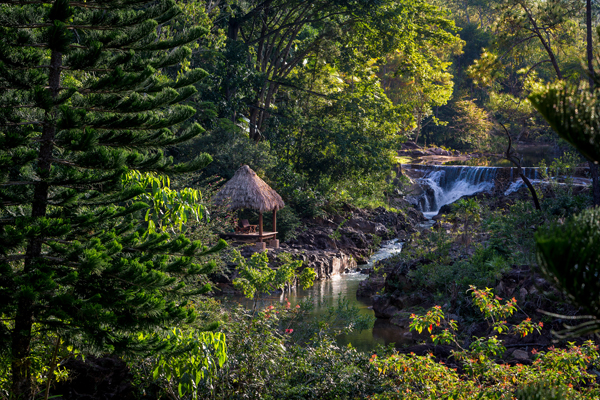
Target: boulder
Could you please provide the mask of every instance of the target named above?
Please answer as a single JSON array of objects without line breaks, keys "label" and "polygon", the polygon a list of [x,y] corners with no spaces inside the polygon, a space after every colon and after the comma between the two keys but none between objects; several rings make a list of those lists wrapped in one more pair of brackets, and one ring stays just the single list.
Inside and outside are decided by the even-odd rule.
[{"label": "boulder", "polygon": [[395,315],[399,311],[396,307],[391,304],[391,298],[386,295],[377,295],[372,297],[372,305],[374,313],[377,318],[385,319],[389,319]]},{"label": "boulder", "polygon": [[438,215],[449,214],[453,212],[453,208],[452,204],[445,204],[447,205],[443,205],[439,210]]},{"label": "boulder", "polygon": [[363,218],[353,218],[348,221],[344,226],[352,228],[363,233],[376,234],[381,237],[387,235],[387,229],[384,225],[380,223],[367,220]]},{"label": "boulder", "polygon": [[341,252],[315,251],[288,251],[294,259],[298,259],[304,261],[303,266],[314,269],[317,275],[317,280],[328,279],[336,275],[342,274],[347,270],[353,270],[357,265],[356,260],[352,257]]},{"label": "boulder", "polygon": [[363,280],[359,282],[359,286],[357,290],[356,296],[362,298],[369,298],[373,296],[382,289],[385,285],[385,278],[382,276],[374,276],[374,277]]},{"label": "boulder", "polygon": [[521,301],[524,301],[526,298],[528,294],[528,292],[526,288],[522,287],[519,292],[519,296]]},{"label": "boulder", "polygon": [[517,360],[528,360],[529,358],[529,353],[523,350],[517,349],[512,352],[512,357]]},{"label": "boulder", "polygon": [[410,221],[414,224],[426,221],[426,219],[421,211],[419,211],[416,209],[412,207],[408,209],[406,213]]},{"label": "boulder", "polygon": [[409,150],[420,149],[422,148],[413,142],[408,141],[403,143],[402,142],[401,149],[404,150]]}]

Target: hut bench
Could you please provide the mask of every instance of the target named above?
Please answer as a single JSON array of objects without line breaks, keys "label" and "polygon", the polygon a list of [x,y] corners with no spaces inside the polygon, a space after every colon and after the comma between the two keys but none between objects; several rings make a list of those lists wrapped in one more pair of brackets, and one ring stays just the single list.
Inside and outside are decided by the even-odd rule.
[{"label": "hut bench", "polygon": [[[261,251],[267,247],[263,240],[270,239],[270,247],[279,248],[279,242],[276,238],[276,223],[277,211],[283,208],[285,205],[280,195],[278,194],[253,171],[247,164],[238,169],[232,179],[227,182],[219,191],[216,195],[213,200],[217,204],[225,204],[231,211],[243,208],[259,211],[258,232],[254,231],[247,221],[243,221],[241,229],[247,232],[226,233],[221,235],[222,238],[228,238],[244,242],[254,242],[258,251]],[[263,213],[273,211],[272,231],[266,233],[263,229]]]},{"label": "hut bench", "polygon": [[[257,232],[255,233],[228,233],[220,234],[219,236],[224,239],[229,239],[237,241],[244,242],[253,243],[261,240],[260,234]],[[262,232],[262,239],[265,240],[275,239],[278,232]]]}]

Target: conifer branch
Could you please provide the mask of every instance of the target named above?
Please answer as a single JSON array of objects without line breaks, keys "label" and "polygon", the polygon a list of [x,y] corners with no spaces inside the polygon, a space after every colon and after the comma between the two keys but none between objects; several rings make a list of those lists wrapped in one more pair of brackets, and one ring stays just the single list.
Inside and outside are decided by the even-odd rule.
[{"label": "conifer branch", "polygon": [[0,186],[7,186],[26,185],[32,185],[36,183],[38,183],[34,181],[8,181],[10,182],[0,183]]},{"label": "conifer branch", "polygon": [[76,164],[75,163],[60,159],[51,158],[50,161],[50,162],[59,164],[64,165],[82,168]]},{"label": "conifer branch", "polygon": [[[0,4],[17,5],[23,5],[44,4],[48,4],[48,1],[0,1]],[[82,8],[94,9],[98,9],[111,10],[107,7],[96,6],[91,3],[74,2],[70,2],[69,5]]]},{"label": "conifer branch", "polygon": [[[190,57],[192,51],[185,46],[208,32],[202,25],[177,33],[174,38],[157,38],[156,26],[163,26],[182,11],[173,0],[0,0],[6,31],[1,51],[5,65],[0,71],[1,112],[0,129],[13,130],[8,146],[22,146],[21,153],[6,152],[8,165],[33,166],[35,170],[16,168],[0,183],[1,237],[13,235],[7,243],[0,244],[0,261],[12,272],[1,277],[14,290],[2,292],[9,301],[0,301],[0,314],[15,316],[7,334],[0,335],[0,348],[8,348],[12,356],[10,376],[12,397],[26,399],[35,398],[30,370],[22,367],[31,359],[32,337],[43,331],[80,336],[84,339],[101,341],[116,332],[125,339],[137,335],[138,321],[149,327],[178,322],[191,313],[177,305],[162,309],[160,304],[194,294],[178,277],[205,274],[192,261],[192,256],[203,256],[198,246],[184,238],[171,239],[168,234],[139,238],[145,222],[136,212],[150,207],[135,197],[145,192],[143,186],[123,186],[122,176],[129,169],[175,174],[200,169],[205,163],[190,163],[182,167],[172,166],[169,158],[152,148],[165,147],[196,137],[202,132],[200,125],[177,135],[170,129],[195,116],[195,109],[180,104],[196,92],[193,85],[207,74],[200,69],[193,68],[177,81],[157,78],[155,74]],[[59,291],[68,292],[74,302],[55,305],[68,322],[49,319],[45,296],[52,297]],[[86,316],[79,306],[85,300],[105,310],[107,317],[99,322],[95,315]],[[71,274],[78,267],[98,268],[104,280],[84,274]],[[129,294],[149,294],[148,306],[140,307]],[[59,285],[38,286],[36,268],[49,280]],[[130,321],[111,319],[125,308]],[[25,216],[29,233],[15,226]],[[82,81],[74,87],[62,87],[60,82]],[[148,274],[136,265],[153,263]],[[124,341],[111,343],[121,351],[128,344]],[[30,286],[42,296],[24,295]],[[52,365],[61,363],[54,353]],[[119,298],[122,303],[115,307],[113,298]]]},{"label": "conifer branch", "polygon": [[[46,48],[50,47],[46,44],[11,44],[11,46],[18,47],[23,47],[42,48]],[[77,45],[75,44],[71,44],[67,47],[74,48],[89,49],[89,47],[87,46]]]},{"label": "conifer branch", "polygon": [[1,123],[0,121],[0,126],[14,126],[33,125],[43,125],[44,123],[40,121],[30,121],[32,122],[13,123]]}]

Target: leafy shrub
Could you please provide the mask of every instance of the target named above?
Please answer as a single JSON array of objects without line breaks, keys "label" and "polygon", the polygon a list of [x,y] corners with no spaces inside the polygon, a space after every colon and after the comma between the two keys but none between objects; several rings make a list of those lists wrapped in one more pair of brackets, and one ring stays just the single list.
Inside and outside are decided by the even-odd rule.
[{"label": "leafy shrub", "polygon": [[[281,305],[277,303],[255,313],[251,313],[240,307],[229,311],[230,320],[224,324],[223,329],[227,337],[228,357],[223,369],[219,371],[211,387],[200,388],[204,398],[219,399],[244,398],[253,399],[324,399],[363,398],[382,390],[382,379],[368,362],[368,355],[359,352],[350,346],[339,348],[329,333],[337,331],[326,328],[328,316],[316,321],[308,315],[307,304],[291,307],[289,303]],[[341,318],[345,311],[331,313]],[[358,326],[351,321],[346,319],[345,323]]]},{"label": "leafy shrub", "polygon": [[489,232],[489,238],[487,242],[487,246],[496,253],[505,257],[514,263],[521,262],[528,263],[533,260],[532,250],[534,247],[533,232],[544,220],[544,214],[534,209],[530,202],[526,201],[518,201],[506,210],[501,210],[490,213],[483,223],[483,229]]},{"label": "leafy shrub", "polygon": [[[548,352],[536,352],[533,365],[517,365],[499,364],[500,358],[506,350],[502,342],[496,336],[475,338],[468,348],[463,348],[456,337],[458,325],[455,321],[446,318],[441,308],[437,305],[422,316],[412,315],[410,328],[419,332],[428,330],[434,343],[449,344],[454,348],[450,357],[454,362],[458,362],[465,372],[462,376],[442,363],[435,362],[431,354],[423,357],[401,354],[383,358],[372,357],[370,361],[377,369],[379,373],[386,376],[389,390],[372,398],[379,399],[513,399],[513,392],[518,399],[541,398],[546,395],[557,396],[547,398],[594,399],[599,394],[594,374],[587,373],[588,366],[598,361],[598,348],[591,340],[580,346],[571,345],[566,349],[551,348]],[[534,324],[528,319],[509,327],[504,319],[516,310],[516,303],[514,299],[502,303],[489,289],[479,290],[472,288],[475,305],[483,312],[494,330],[500,333],[512,332],[522,336],[541,329],[541,325]],[[542,383],[549,380],[560,388],[554,390]]]},{"label": "leafy shrub", "polygon": [[244,294],[248,298],[253,299],[255,310],[256,308],[260,294],[265,294],[288,287],[296,286],[293,284],[298,280],[302,287],[305,289],[313,285],[317,273],[311,268],[305,268],[300,274],[296,271],[302,266],[303,261],[299,260],[293,261],[288,257],[283,264],[276,269],[271,268],[268,264],[268,260],[267,251],[259,252],[254,254],[248,259],[241,256],[240,253],[234,250],[234,262],[238,263],[237,268],[240,277],[233,280],[234,286]]},{"label": "leafy shrub", "polygon": [[[41,325],[34,323],[30,361],[30,366],[33,378],[32,387],[33,395],[37,398],[51,388],[55,382],[66,381],[69,377],[69,372],[62,364],[72,357],[81,356],[81,351],[66,343],[61,337],[54,333],[43,330]],[[10,372],[11,362],[11,356],[8,348],[0,349],[0,399],[10,399],[11,392],[10,388],[11,384],[11,376]],[[8,319],[1,315],[0,331],[9,325]]]},{"label": "leafy shrub", "polygon": [[551,382],[547,380],[529,383],[516,391],[515,396],[517,400],[563,400],[568,398],[572,398],[572,392],[570,397],[568,393],[568,387],[565,387],[555,382]]},{"label": "leafy shrub", "polygon": [[409,277],[414,280],[417,285],[427,288],[434,293],[438,293],[441,298],[447,295],[446,291],[460,292],[464,292],[472,285],[485,287],[494,285],[497,279],[501,278],[502,274],[511,268],[507,260],[491,248],[478,245],[475,249],[473,256],[469,259],[464,259],[451,263],[432,263],[419,266],[418,268],[409,272]]},{"label": "leafy shrub", "polygon": [[196,154],[203,152],[207,152],[212,156],[213,160],[203,171],[203,175],[197,179],[201,180],[204,177],[211,177],[217,175],[229,180],[242,165],[248,165],[254,170],[258,172],[262,172],[267,170],[275,164],[276,160],[267,141],[263,141],[256,143],[245,136],[243,132],[237,131],[229,126],[222,126],[205,135],[201,136],[187,144],[180,147],[177,159],[185,160],[192,157]]},{"label": "leafy shrub", "polygon": [[600,331],[600,326],[597,319],[600,315],[600,301],[598,297],[600,290],[600,282],[597,277],[600,272],[600,230],[600,207],[587,210],[576,216],[569,218],[563,225],[555,223],[540,229],[535,236],[538,261],[543,273],[565,293],[571,302],[582,308],[583,312],[594,317],[592,321],[582,324],[570,334],[581,334]]},{"label": "leafy shrub", "polygon": [[173,329],[163,341],[170,346],[169,352],[142,361],[142,365],[137,365],[136,370],[142,368],[146,372],[151,374],[154,384],[162,389],[158,393],[164,393],[169,399],[198,399],[198,386],[210,386],[219,368],[223,367],[227,354],[225,335],[221,333],[189,331],[185,332],[179,329]]}]

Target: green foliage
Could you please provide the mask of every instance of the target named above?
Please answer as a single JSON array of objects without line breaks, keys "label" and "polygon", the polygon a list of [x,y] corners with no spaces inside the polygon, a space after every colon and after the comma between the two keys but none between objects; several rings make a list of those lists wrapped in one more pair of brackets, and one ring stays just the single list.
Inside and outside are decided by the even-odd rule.
[{"label": "green foliage", "polygon": [[305,268],[299,276],[296,271],[301,267],[303,262],[300,260],[293,261],[288,258],[287,261],[275,268],[269,266],[269,260],[266,251],[255,253],[248,259],[242,257],[240,253],[234,250],[234,260],[237,264],[237,269],[239,277],[233,280],[234,286],[243,293],[246,297],[254,300],[254,309],[256,309],[257,303],[260,295],[293,286],[297,279],[305,289],[312,286],[317,274],[310,268]]},{"label": "green foliage", "polygon": [[382,206],[390,209],[388,197],[397,190],[397,186],[388,171],[384,172],[357,176],[350,180],[333,182],[330,186],[324,189],[329,202],[328,206],[332,208],[338,208],[345,204],[350,204],[360,208],[374,209]]},{"label": "green foliage", "polygon": [[198,399],[199,387],[205,386],[210,388],[219,368],[222,368],[227,358],[226,336],[222,333],[206,332],[189,332],[185,333],[179,329],[173,329],[164,340],[170,347],[169,354],[159,356],[151,366],[152,378],[165,392],[170,399]]},{"label": "green foliage", "polygon": [[315,280],[317,277],[317,273],[311,268],[304,268],[300,275],[297,276],[298,282],[302,288],[306,289],[307,288],[313,285]]},{"label": "green foliage", "polygon": [[[5,321],[0,328],[0,349],[11,361],[12,397],[32,398],[34,321],[43,330],[86,352],[105,353],[135,351],[146,345],[159,348],[165,344],[153,340],[140,343],[139,334],[164,329],[169,325],[192,321],[196,314],[184,306],[186,297],[209,290],[196,282],[215,267],[213,263],[198,263],[196,258],[219,250],[225,243],[208,248],[181,235],[172,236],[157,228],[157,221],[182,228],[184,223],[203,214],[198,191],[168,191],[161,176],[195,171],[210,162],[210,156],[199,152],[184,163],[176,164],[163,151],[204,133],[201,125],[188,121],[197,111],[184,103],[196,94],[195,84],[207,75],[205,71],[191,67],[188,62],[196,41],[207,33],[204,27],[179,25],[181,10],[174,1],[101,3],[90,6],[61,0],[46,4],[14,3],[0,5],[0,31],[4,40],[0,47],[0,313]],[[146,185],[152,181],[157,187],[162,179],[162,190],[156,187],[147,205],[138,196],[149,195]],[[152,208],[146,221],[139,214]],[[137,184],[127,179],[132,178],[142,178]]]},{"label": "green foliage", "polygon": [[[32,391],[35,396],[45,396],[48,389],[52,388],[54,383],[69,380],[69,372],[63,365],[69,358],[76,357],[86,358],[79,350],[68,345],[55,333],[41,330],[42,326],[35,323],[33,333],[31,346],[32,346],[30,359],[33,379],[32,386]],[[11,392],[10,356],[9,358],[6,353],[6,348],[4,352],[0,352],[0,399],[9,399]]]},{"label": "green foliage", "polygon": [[538,262],[543,272],[559,289],[563,291],[571,302],[582,308],[583,312],[591,316],[592,320],[575,327],[570,327],[571,333],[579,335],[585,333],[596,332],[600,329],[597,320],[600,315],[600,303],[597,295],[600,291],[600,284],[597,278],[600,266],[600,231],[598,227],[600,223],[600,208],[592,208],[584,211],[578,215],[570,218],[562,224],[554,223],[539,229],[535,236]]},{"label": "green foliage", "polygon": [[529,263],[533,262],[534,255],[531,250],[535,247],[534,239],[532,234],[537,227],[544,222],[545,218],[544,214],[534,209],[531,202],[526,201],[517,201],[507,209],[489,213],[483,224],[485,230],[491,232],[487,241],[487,247],[492,251],[515,263]]},{"label": "green foliage", "polygon": [[462,222],[463,226],[462,228],[463,232],[462,237],[463,243],[467,249],[470,244],[471,239],[470,234],[470,226],[474,223],[479,222],[480,218],[480,206],[474,198],[470,198],[468,199],[461,199],[453,205],[457,219]]},{"label": "green foliage", "polygon": [[[294,97],[278,107],[278,113],[270,118],[265,134],[279,158],[291,165],[294,171],[305,177],[310,186],[322,185],[324,180],[330,181],[330,185],[337,181],[353,179],[362,175],[369,175],[388,171],[392,162],[393,150],[399,142],[396,134],[399,128],[396,121],[401,121],[396,109],[383,93],[373,71],[356,71],[361,77],[354,80],[341,74],[329,75],[325,78],[332,81],[331,94],[324,98],[306,98],[306,94],[298,99]],[[311,115],[303,115],[302,110],[297,108],[307,101],[311,102]],[[310,76],[311,71],[302,72]]]},{"label": "green foliage", "polygon": [[[549,389],[539,382],[552,381],[556,386],[558,392],[568,394],[569,398],[592,399],[599,391],[593,375],[587,372],[587,368],[599,359],[597,347],[592,341],[585,342],[581,347],[570,343],[568,349],[551,349],[547,352],[534,351],[536,359],[531,365],[516,365],[500,364],[496,361],[507,351],[502,342],[496,336],[485,338],[475,338],[467,349],[463,348],[457,338],[458,324],[454,321],[446,318],[440,306],[436,306],[423,315],[411,315],[411,329],[420,332],[428,330],[434,343],[446,343],[454,347],[451,358],[460,364],[466,373],[459,376],[454,369],[433,360],[433,355],[421,356],[400,354],[381,359],[374,354],[370,361],[386,379],[389,389],[386,393],[373,397],[379,399],[431,399],[442,398],[465,399],[481,398],[490,399],[505,399],[512,398],[513,393],[519,398],[540,398],[531,396],[541,395]],[[511,300],[502,305],[493,295],[489,289],[479,290],[472,288],[476,305],[489,317],[495,320],[505,317],[513,313],[517,303]],[[535,326],[526,320],[509,328],[504,320],[494,324],[501,331],[510,331],[523,337],[535,330],[540,331],[541,325]],[[573,390],[576,385],[580,391]]]},{"label": "green foliage", "polygon": [[515,393],[516,400],[560,400],[568,398],[569,394],[567,388],[557,383],[546,380],[544,380],[537,382],[533,382],[520,388]]},{"label": "green foliage", "polygon": [[[195,149],[209,150],[214,162],[207,170],[210,175],[218,174],[227,178],[242,164],[264,171],[274,187],[301,218],[319,215],[325,197],[361,188],[350,197],[369,204],[375,199],[381,205],[382,191],[372,188],[372,182],[381,183],[380,175],[388,173],[393,163],[394,149],[398,147],[403,133],[412,128],[415,105],[424,110],[446,102],[452,92],[451,74],[447,71],[448,65],[436,46],[444,46],[453,52],[459,51],[460,42],[445,11],[424,1],[347,2],[315,0],[301,2],[276,0],[265,3],[258,1],[224,1],[206,6],[211,25],[210,50],[194,52],[192,64],[206,68],[212,75],[198,85],[202,99],[195,103],[203,113],[218,118],[197,118],[212,131],[186,150],[185,154],[194,154]],[[378,75],[378,62],[390,55],[397,56],[399,62],[390,73],[398,76],[407,90],[402,101],[390,102]],[[213,106],[203,107],[204,101]]]},{"label": "green foliage", "polygon": [[457,140],[463,144],[465,148],[482,150],[487,147],[488,137],[493,125],[487,111],[479,106],[472,100],[459,100],[454,105],[456,113],[451,128],[456,132]]},{"label": "green foliage", "polygon": [[[224,399],[237,398],[319,399],[364,398],[381,390],[381,379],[368,362],[368,355],[358,352],[350,346],[346,347],[338,347],[332,337],[323,330],[319,332],[321,317],[316,320],[308,315],[309,309],[305,308],[305,303],[295,308],[277,304],[254,313],[241,309],[229,310],[229,321],[222,326],[228,341],[228,357],[223,369],[219,370],[211,388],[203,387],[204,398]],[[334,312],[338,317],[337,323],[343,325],[346,311]],[[351,320],[345,319],[346,324],[351,323],[357,330],[361,328]],[[346,331],[353,328],[335,330]]]},{"label": "green foliage", "polygon": [[[138,185],[148,191],[132,199],[131,202],[142,201],[150,205],[144,215],[144,219],[148,224],[146,235],[157,231],[170,230],[186,231],[188,220],[200,221],[209,217],[206,207],[200,203],[202,196],[200,191],[192,188],[187,188],[177,191],[170,189],[170,177],[149,173],[143,173],[133,170],[124,176],[124,186],[133,186]],[[139,211],[143,213],[144,209]]]},{"label": "green foliage", "polygon": [[478,245],[475,249],[473,256],[470,258],[457,261],[452,264],[436,262],[419,266],[419,268],[409,272],[409,276],[413,279],[417,285],[425,287],[436,296],[446,298],[448,294],[454,296],[467,290],[471,285],[478,286],[488,286],[493,285],[502,274],[510,269],[510,266],[506,259],[491,249]]},{"label": "green foliage", "polygon": [[567,153],[562,156],[553,160],[547,168],[544,160],[539,165],[540,174],[550,192],[550,196],[546,198],[542,204],[542,210],[549,216],[553,216],[566,217],[577,214],[588,206],[590,202],[588,196],[584,194],[574,195],[574,180],[576,169],[583,160],[582,156],[572,153]]},{"label": "green foliage", "polygon": [[531,94],[529,99],[535,107],[549,123],[559,136],[575,147],[586,157],[590,160],[600,160],[600,138],[598,118],[598,103],[597,99],[600,93],[598,88],[592,94],[587,83],[583,82],[578,85],[572,85],[560,83],[542,88]]},{"label": "green foliage", "polygon": [[244,130],[238,127],[220,124],[210,132],[187,143],[181,147],[177,159],[187,159],[203,151],[208,151],[214,161],[203,170],[203,175],[198,179],[203,181],[217,175],[229,181],[241,165],[248,165],[259,173],[270,170],[277,162],[270,145],[267,141],[255,143],[244,134]]}]

